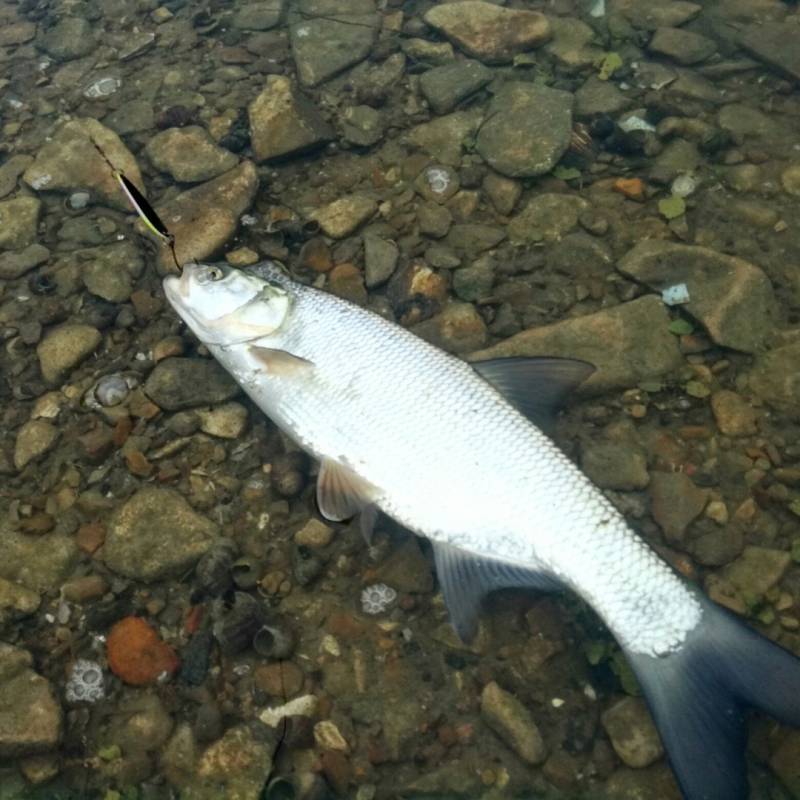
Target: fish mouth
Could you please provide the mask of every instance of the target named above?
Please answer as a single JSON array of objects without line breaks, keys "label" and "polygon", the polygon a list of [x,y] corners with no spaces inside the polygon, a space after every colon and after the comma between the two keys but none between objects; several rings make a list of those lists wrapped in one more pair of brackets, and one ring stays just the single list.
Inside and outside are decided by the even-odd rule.
[{"label": "fish mouth", "polygon": [[190,290],[190,265],[186,266],[179,276],[175,275],[167,275],[163,280],[163,287],[166,295],[171,304],[179,306],[185,306],[189,298]]}]

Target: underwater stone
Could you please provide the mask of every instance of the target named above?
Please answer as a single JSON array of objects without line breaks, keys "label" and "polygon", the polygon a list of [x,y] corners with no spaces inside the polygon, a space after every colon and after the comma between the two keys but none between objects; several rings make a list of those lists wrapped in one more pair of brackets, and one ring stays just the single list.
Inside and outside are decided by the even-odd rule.
[{"label": "underwater stone", "polygon": [[547,751],[541,735],[529,712],[514,696],[500,688],[496,682],[491,682],[484,687],[481,696],[481,715],[492,730],[527,763],[535,765],[545,761]]}]

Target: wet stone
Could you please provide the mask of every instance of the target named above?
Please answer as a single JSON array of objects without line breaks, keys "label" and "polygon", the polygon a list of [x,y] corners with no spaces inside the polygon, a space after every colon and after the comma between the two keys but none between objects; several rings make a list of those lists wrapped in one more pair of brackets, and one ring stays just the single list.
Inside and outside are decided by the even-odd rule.
[{"label": "wet stone", "polygon": [[595,43],[595,33],[591,27],[581,20],[568,17],[551,17],[552,39],[544,48],[546,52],[554,57],[560,64],[573,69],[591,66],[603,58],[603,52]]},{"label": "wet stone", "polygon": [[509,177],[533,177],[547,173],[553,168],[569,146],[572,132],[572,115],[573,97],[570,93],[530,83],[512,82],[505,84],[497,93],[490,104],[486,120],[479,130],[476,142],[476,149],[493,169]]},{"label": "wet stone", "polygon": [[35,267],[47,261],[51,255],[49,249],[39,243],[34,243],[20,251],[0,253],[0,278],[11,280],[17,279]]},{"label": "wet stone", "polygon": [[173,720],[157,694],[142,690],[134,691],[127,690],[118,701],[114,710],[107,723],[107,740],[117,745],[127,754],[138,751],[153,751],[162,748],[172,733]]},{"label": "wet stone", "polygon": [[178,574],[193,566],[210,547],[219,534],[218,526],[214,522],[195,512],[181,495],[171,490],[148,487],[140,490],[121,506],[110,522],[103,549],[103,557],[108,567],[119,574],[139,580],[151,581]]},{"label": "wet stone", "polygon": [[463,259],[451,248],[444,244],[434,243],[429,246],[425,252],[425,260],[429,265],[438,269],[452,269],[461,265]]},{"label": "wet stone", "polygon": [[0,198],[4,197],[11,193],[17,186],[18,180],[33,160],[32,156],[26,155],[15,155],[10,158],[0,166]]},{"label": "wet stone", "polygon": [[232,19],[231,24],[233,28],[245,30],[256,30],[261,31],[268,30],[276,26],[281,19],[286,5],[285,0],[269,0],[265,2],[247,2],[240,5],[237,9]]},{"label": "wet stone", "polygon": [[15,582],[0,578],[0,628],[4,627],[11,622],[34,613],[39,607],[41,600],[39,594]]},{"label": "wet stone", "polygon": [[352,263],[342,263],[334,267],[329,274],[328,288],[334,295],[360,305],[365,305],[368,299],[363,277],[361,271]]},{"label": "wet stone", "polygon": [[66,61],[85,56],[92,52],[96,46],[95,35],[91,23],[86,19],[79,17],[62,17],[53,27],[49,28],[41,38],[39,44],[41,49],[58,61]]},{"label": "wet stone", "polygon": [[393,274],[397,265],[399,254],[398,246],[393,242],[374,235],[365,235],[364,240],[365,268],[365,281],[367,288],[373,288],[386,282]]},{"label": "wet stone", "polygon": [[449,230],[453,220],[451,212],[446,208],[435,203],[427,202],[420,205],[417,211],[417,219],[421,233],[434,238],[441,238],[445,236]]},{"label": "wet stone", "polygon": [[152,164],[158,169],[169,174],[178,182],[195,183],[212,179],[235,167],[239,161],[234,154],[217,145],[204,128],[197,126],[189,126],[181,128],[171,128],[158,133],[148,141],[145,151]]},{"label": "wet stone", "polygon": [[516,244],[544,241],[556,241],[578,226],[579,215],[588,208],[588,203],[580,197],[566,194],[542,193],[530,199],[522,211],[515,216],[508,225],[508,235],[511,241]]},{"label": "wet stone", "polygon": [[197,409],[195,413],[200,417],[200,428],[204,433],[224,439],[236,439],[243,434],[247,426],[248,412],[244,406],[236,402],[229,402],[214,408],[206,409]]},{"label": "wet stone", "polygon": [[620,0],[616,6],[635,28],[647,30],[654,30],[661,27],[678,27],[689,21],[698,15],[702,9],[701,5],[683,0]]},{"label": "wet stone", "polygon": [[294,89],[291,81],[284,76],[270,75],[267,79],[265,88],[251,104],[248,109],[253,150],[258,161],[263,161],[291,155],[310,150],[334,138],[334,131],[312,102]]},{"label": "wet stone", "polygon": [[474,256],[497,245],[506,238],[505,230],[499,226],[466,223],[453,225],[445,238],[445,242],[455,250],[469,256]]},{"label": "wet stone", "polygon": [[485,322],[471,303],[450,302],[439,314],[411,328],[415,333],[438,347],[453,353],[464,353],[471,352],[486,345],[488,334]]},{"label": "wet stone", "polygon": [[50,384],[56,384],[66,377],[70,371],[89,355],[96,350],[102,340],[102,336],[97,329],[87,325],[75,324],[66,324],[49,331],[37,347],[37,353],[43,378]]},{"label": "wet stone", "polygon": [[729,436],[747,436],[757,434],[757,413],[747,401],[735,392],[727,390],[721,390],[711,395],[711,406],[717,425],[722,433]]},{"label": "wet stone", "polygon": [[111,303],[122,303],[130,299],[135,287],[135,283],[144,269],[144,261],[141,252],[134,242],[126,240],[115,244],[83,251],[83,255],[89,259],[83,266],[82,279],[89,292],[98,297]]},{"label": "wet stone", "polygon": [[793,21],[779,22],[760,22],[746,26],[739,36],[739,42],[743,48],[760,60],[792,78],[800,81],[800,53],[797,46],[797,33],[796,26]]},{"label": "wet stone", "polygon": [[14,454],[14,463],[17,470],[21,471],[31,462],[39,459],[53,448],[59,437],[59,429],[45,420],[31,420],[23,425],[17,433]]},{"label": "wet stone", "polygon": [[175,411],[196,406],[213,405],[229,400],[239,392],[238,386],[217,362],[209,359],[189,358],[167,358],[156,365],[144,385],[145,394],[161,408],[171,411]]},{"label": "wet stone", "polygon": [[416,126],[408,132],[407,137],[409,142],[444,164],[451,166],[459,165],[465,141],[476,132],[482,120],[483,114],[478,109],[468,111],[457,111]]},{"label": "wet stone", "polygon": [[420,89],[433,110],[438,114],[445,114],[453,111],[460,102],[476,92],[492,80],[493,72],[478,61],[467,60],[437,67],[424,72],[420,77]]},{"label": "wet stone", "polygon": [[453,275],[453,290],[460,299],[471,303],[490,297],[495,278],[493,262],[490,257],[481,257],[469,266],[456,270]]},{"label": "wet stone", "polygon": [[155,117],[152,104],[149,100],[134,99],[104,117],[104,124],[120,135],[124,135],[151,130],[155,124]]},{"label": "wet stone", "polygon": [[800,797],[800,730],[786,731],[785,736],[771,756],[769,763],[772,770],[780,779],[785,786],[792,792],[792,796],[796,798]]},{"label": "wet stone", "polygon": [[769,405],[791,415],[795,418],[800,418],[800,343],[794,342],[758,355],[753,367],[748,374],[748,385],[754,393]]},{"label": "wet stone", "polygon": [[680,64],[689,65],[704,61],[717,51],[717,45],[713,40],[691,31],[678,28],[661,27],[657,29],[648,46],[651,52],[671,58]]},{"label": "wet stone", "polygon": [[345,139],[356,146],[363,147],[368,147],[377,143],[383,136],[383,120],[380,112],[366,105],[347,108],[342,117],[342,131]]},{"label": "wet stone", "polygon": [[73,568],[78,559],[79,552],[71,536],[58,533],[50,533],[33,537],[12,530],[0,520],[0,577],[19,584],[30,590],[38,593],[51,591],[60,585]]},{"label": "wet stone", "polygon": [[411,38],[401,40],[400,44],[403,51],[408,57],[416,61],[435,66],[443,65],[454,61],[455,55],[452,45],[448,42],[433,42],[425,39]]},{"label": "wet stone", "polygon": [[590,117],[601,114],[615,115],[631,106],[631,100],[622,93],[613,82],[600,80],[597,76],[592,76],[575,92],[575,113],[577,117],[582,118]]},{"label": "wet stone", "polygon": [[505,63],[511,61],[515,55],[543,44],[550,37],[550,26],[546,17],[538,12],[507,9],[481,0],[466,0],[455,5],[447,3],[435,6],[424,15],[425,22],[439,31],[467,54],[486,63]]},{"label": "wet stone", "polygon": [[721,566],[728,563],[741,554],[744,543],[741,531],[733,526],[727,526],[699,536],[692,544],[692,552],[697,562],[705,566]]},{"label": "wet stone", "polygon": [[28,652],[0,642],[0,758],[13,759],[50,750],[57,746],[61,737],[62,723],[62,711],[49,682],[31,668],[33,660]]},{"label": "wet stone", "polygon": [[29,196],[20,196],[8,200],[0,201],[0,250],[21,250],[32,245],[36,238],[41,203],[37,198]]},{"label": "wet stone", "polygon": [[371,197],[361,194],[353,194],[339,199],[313,212],[310,217],[318,222],[324,233],[331,238],[338,239],[344,238],[352,233],[375,214],[377,207],[376,201]]},{"label": "wet stone", "polygon": [[737,559],[724,568],[721,574],[728,581],[743,592],[746,597],[760,597],[780,582],[791,563],[791,554],[785,551],[762,547],[748,546]]},{"label": "wet stone", "polygon": [[506,215],[511,214],[522,192],[522,187],[519,182],[490,171],[483,180],[482,187],[492,204],[499,214]]},{"label": "wet stone", "polygon": [[650,479],[647,467],[647,458],[644,449],[629,436],[622,441],[600,441],[590,443],[584,446],[581,459],[581,467],[590,479],[600,488],[624,491],[633,491],[644,488],[648,485]]},{"label": "wet stone", "polygon": [[708,500],[709,490],[698,488],[684,472],[672,472],[654,471],[651,476],[649,491],[652,503],[652,514],[669,541],[682,541],[689,524],[701,514]]},{"label": "wet stone", "polygon": [[540,764],[546,759],[547,751],[539,730],[526,707],[512,695],[499,687],[497,683],[491,682],[484,687],[481,696],[481,716],[497,735],[528,764]]},{"label": "wet stone", "polygon": [[627,766],[638,768],[646,767],[658,760],[664,754],[660,738],[644,701],[639,698],[627,697],[614,705],[602,714],[602,724],[611,741],[616,753]]}]

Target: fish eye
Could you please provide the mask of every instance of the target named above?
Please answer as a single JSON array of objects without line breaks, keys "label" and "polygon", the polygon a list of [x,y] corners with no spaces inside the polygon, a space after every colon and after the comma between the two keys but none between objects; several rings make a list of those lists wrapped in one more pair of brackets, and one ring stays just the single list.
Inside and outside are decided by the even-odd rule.
[{"label": "fish eye", "polygon": [[209,280],[213,281],[217,281],[221,280],[224,276],[223,270],[220,268],[215,266],[211,266],[208,271],[208,276]]}]

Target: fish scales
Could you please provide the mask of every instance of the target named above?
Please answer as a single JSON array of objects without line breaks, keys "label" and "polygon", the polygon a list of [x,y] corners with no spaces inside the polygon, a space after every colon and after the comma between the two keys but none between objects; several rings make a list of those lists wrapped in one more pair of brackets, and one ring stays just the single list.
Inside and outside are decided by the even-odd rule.
[{"label": "fish scales", "polygon": [[[589,601],[624,645],[637,652],[659,654],[678,646],[698,619],[699,606],[690,592],[629,528],[621,515],[552,442],[465,363],[390,322],[313,288],[298,286],[293,289],[292,323],[269,337],[268,346],[289,352],[314,363],[308,374],[270,377],[248,353],[249,344],[209,348],[262,410],[307,451],[345,465],[381,491],[375,503],[390,516],[417,533],[487,557],[547,570]],[[345,341],[330,335],[345,330]]]}]

